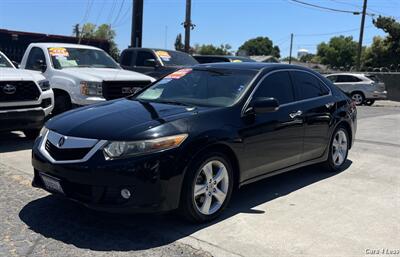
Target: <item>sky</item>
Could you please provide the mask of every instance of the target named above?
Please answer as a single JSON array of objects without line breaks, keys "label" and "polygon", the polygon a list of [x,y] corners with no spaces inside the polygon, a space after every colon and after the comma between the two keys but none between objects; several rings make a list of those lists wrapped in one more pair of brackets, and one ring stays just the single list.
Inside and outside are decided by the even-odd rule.
[{"label": "sky", "polygon": [[[259,36],[268,36],[274,43],[280,47],[282,56],[288,56],[290,47],[290,34],[294,33],[293,54],[296,55],[298,50],[303,48],[315,54],[317,45],[323,41],[327,42],[332,36],[341,35],[351,36],[358,41],[361,16],[346,13],[327,11],[296,3],[290,0],[192,0],[192,21],[196,26],[191,35],[191,44],[230,44],[233,50],[237,50],[246,40]],[[116,41],[120,50],[125,49],[130,44],[131,14],[133,0],[0,0],[0,28],[5,29],[65,35],[72,35],[73,24],[89,22],[97,24],[109,23],[116,31]],[[178,33],[185,33],[181,24],[185,17],[185,0],[144,0],[143,39],[143,47],[153,47],[173,49],[175,40]],[[368,0],[368,13],[379,14],[387,16],[393,16],[400,21],[400,0]],[[352,11],[361,11],[363,0],[301,0],[304,2],[336,9]],[[373,26],[371,17],[367,16],[365,24],[364,45],[370,45],[375,35],[384,35],[383,31],[377,29]]]}]

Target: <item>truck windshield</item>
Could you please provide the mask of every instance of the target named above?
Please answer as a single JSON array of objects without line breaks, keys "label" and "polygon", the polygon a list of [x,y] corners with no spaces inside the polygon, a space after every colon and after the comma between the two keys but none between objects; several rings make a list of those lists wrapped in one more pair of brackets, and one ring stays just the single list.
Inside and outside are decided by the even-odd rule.
[{"label": "truck windshield", "polygon": [[198,64],[198,62],[191,56],[185,53],[176,51],[170,51],[160,50],[155,52],[157,55],[161,60],[165,66],[192,66]]},{"label": "truck windshield", "polygon": [[136,100],[142,101],[166,103],[171,104],[178,104],[194,106],[202,106],[225,107],[234,104],[238,98],[242,95],[256,73],[255,71],[249,70],[205,69],[181,69],[165,77],[136,96]]},{"label": "truck windshield", "polygon": [[120,69],[119,65],[108,55],[104,51],[100,50],[92,49],[74,48],[52,47],[53,48],[48,48],[49,54],[51,58],[54,69],[75,68],[85,67],[96,68],[107,68]]},{"label": "truck windshield", "polygon": [[14,68],[14,67],[6,58],[1,52],[0,54],[0,68]]}]

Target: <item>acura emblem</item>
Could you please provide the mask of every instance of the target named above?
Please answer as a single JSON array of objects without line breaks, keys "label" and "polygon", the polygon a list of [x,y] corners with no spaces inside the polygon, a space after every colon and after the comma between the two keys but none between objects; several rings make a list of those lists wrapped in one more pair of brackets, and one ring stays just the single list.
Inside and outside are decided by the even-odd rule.
[{"label": "acura emblem", "polygon": [[64,145],[65,141],[65,137],[61,137],[58,142],[58,147],[62,147]]},{"label": "acura emblem", "polygon": [[10,84],[6,84],[5,87],[4,85],[2,91],[6,94],[10,95],[15,93],[17,88],[16,87],[16,86]]}]

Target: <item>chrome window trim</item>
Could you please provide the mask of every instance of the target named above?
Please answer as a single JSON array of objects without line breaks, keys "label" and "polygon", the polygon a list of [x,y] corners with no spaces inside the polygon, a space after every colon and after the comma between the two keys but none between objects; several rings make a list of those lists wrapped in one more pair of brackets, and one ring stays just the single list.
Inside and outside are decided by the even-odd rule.
[{"label": "chrome window trim", "polygon": [[[72,146],[76,146],[77,147],[59,148],[62,149],[85,148],[87,148],[87,145],[88,141],[92,141],[91,142],[95,141],[97,142],[92,145],[93,146],[91,150],[84,156],[84,158],[76,160],[70,160],[58,161],[52,158],[45,148],[45,144],[48,138],[50,132],[63,136],[63,135],[60,134],[50,130],[49,129],[43,137],[40,143],[39,150],[42,155],[53,164],[63,164],[80,163],[88,161],[97,151],[107,143],[107,140],[101,140],[82,138],[72,137],[68,137],[74,139]],[[84,144],[79,146],[77,142],[79,141],[77,140],[82,140],[82,142],[86,142]]]},{"label": "chrome window trim", "polygon": [[[293,69],[282,69],[271,71],[264,75],[256,85],[251,93],[243,106],[241,113],[241,116],[244,116],[245,111],[250,103],[256,91],[259,87],[262,82],[269,76],[276,73],[281,72],[286,72],[297,71],[307,73],[318,79],[329,92],[327,95],[310,98],[300,100],[287,103],[280,105],[279,108],[288,106],[304,102],[306,102],[331,96],[332,96],[332,92],[330,88],[326,84],[324,81],[314,74],[310,72],[305,70],[295,69],[291,68]],[[292,82],[293,88],[293,90],[295,90],[295,86]]]}]

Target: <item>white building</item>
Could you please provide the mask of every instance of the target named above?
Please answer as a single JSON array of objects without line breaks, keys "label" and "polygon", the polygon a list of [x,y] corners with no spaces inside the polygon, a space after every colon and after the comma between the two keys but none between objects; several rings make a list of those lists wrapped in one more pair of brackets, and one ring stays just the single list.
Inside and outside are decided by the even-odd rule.
[{"label": "white building", "polygon": [[309,54],[309,51],[306,49],[299,49],[297,54],[297,58],[300,59],[300,58]]}]

